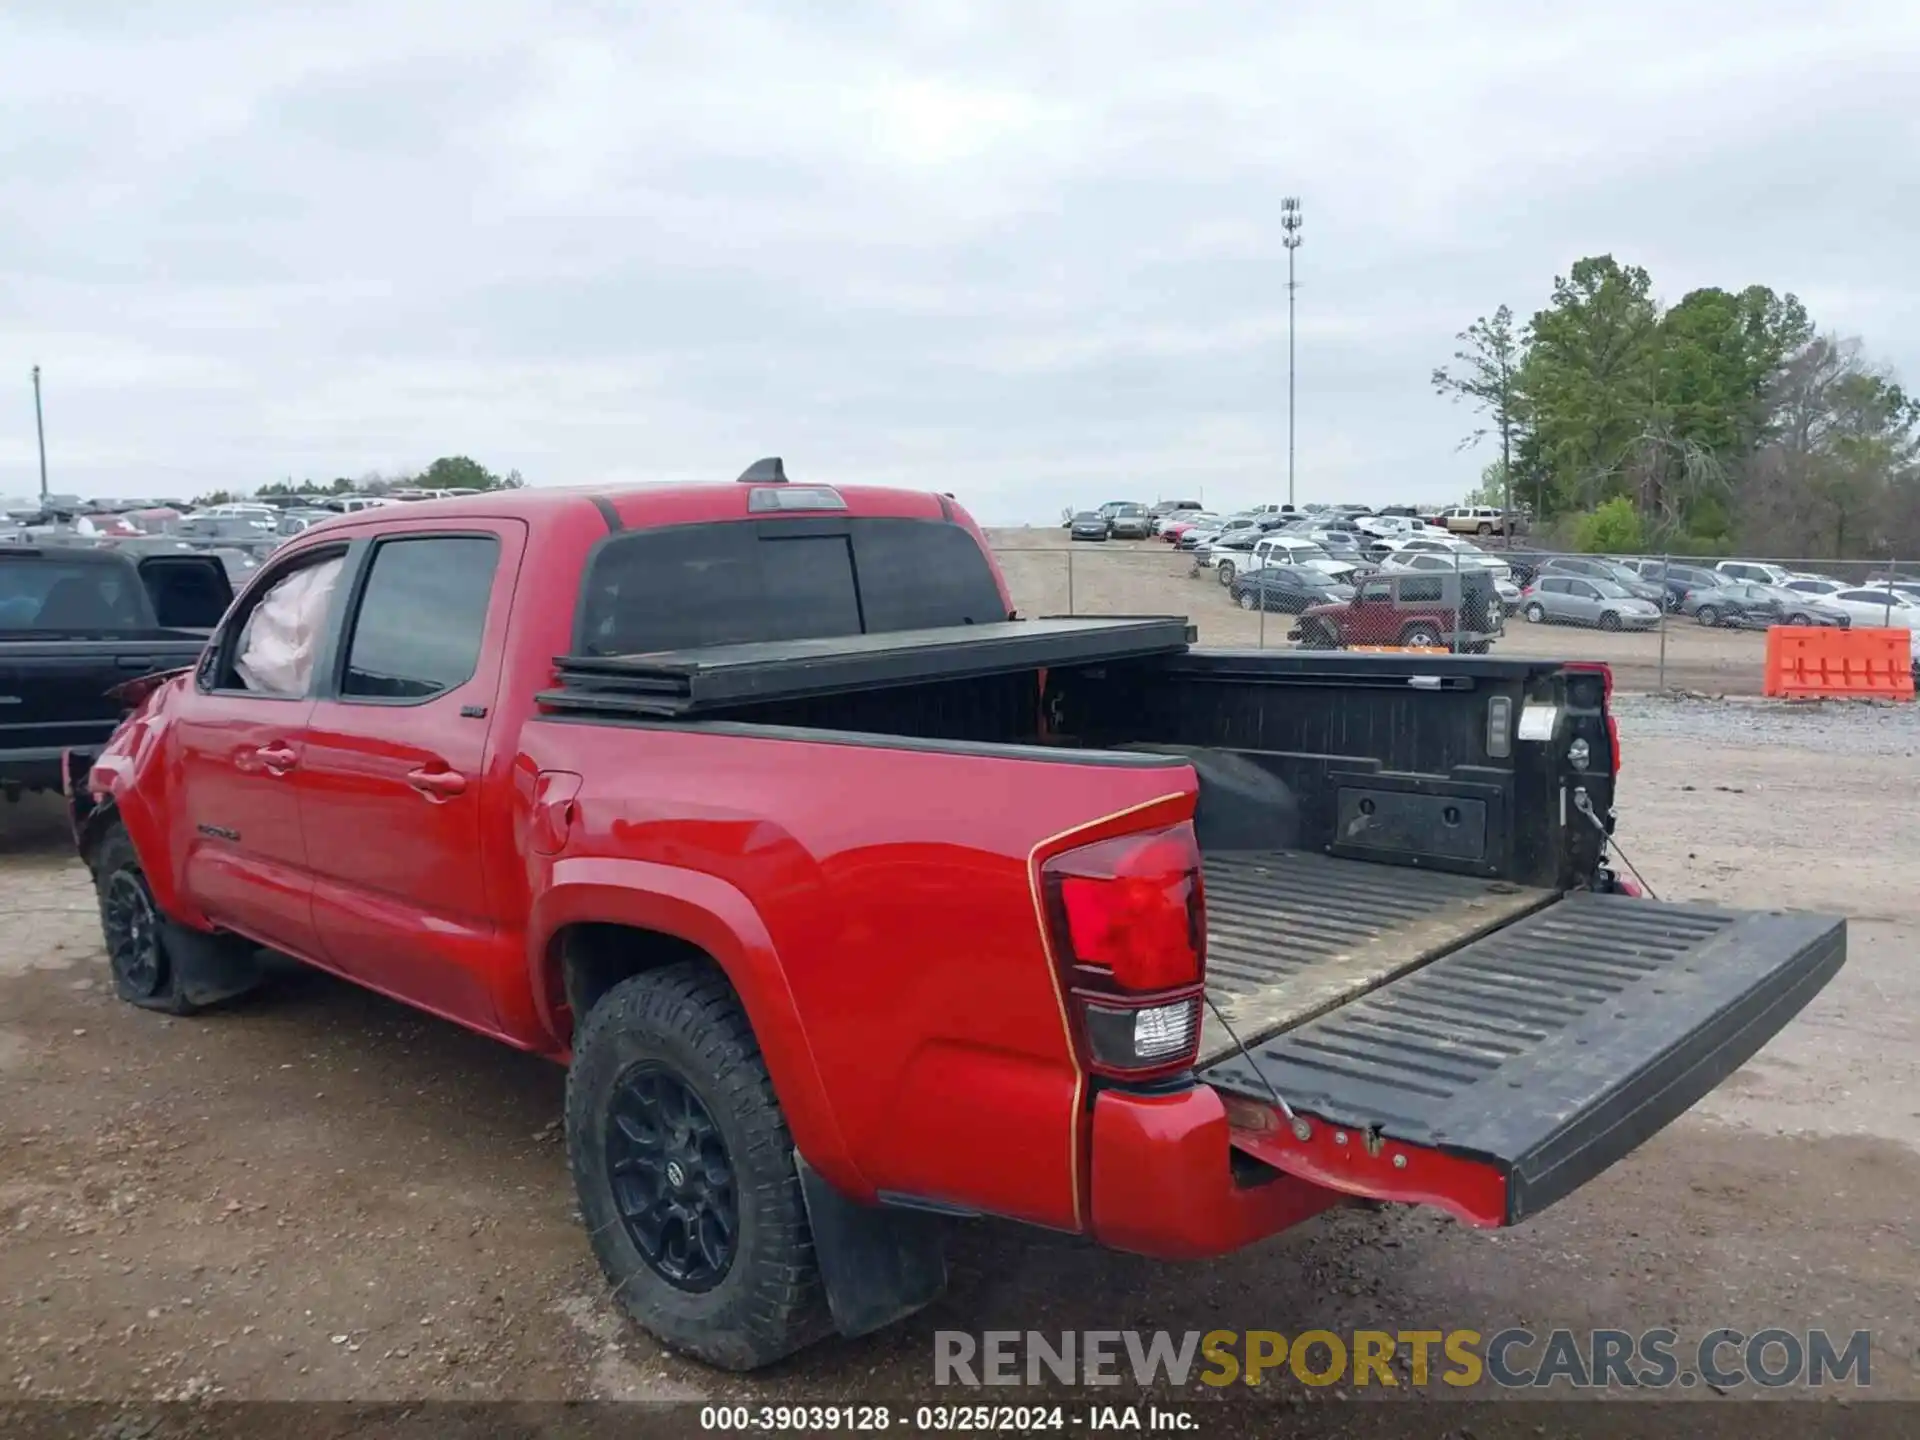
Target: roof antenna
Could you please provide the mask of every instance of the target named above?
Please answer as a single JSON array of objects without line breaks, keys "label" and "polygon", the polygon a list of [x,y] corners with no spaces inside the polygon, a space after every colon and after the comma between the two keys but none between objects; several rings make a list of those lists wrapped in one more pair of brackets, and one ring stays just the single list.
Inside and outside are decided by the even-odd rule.
[{"label": "roof antenna", "polygon": [[749,484],[784,484],[787,480],[782,459],[778,457],[769,457],[758,460],[748,467],[738,478],[738,483]]}]

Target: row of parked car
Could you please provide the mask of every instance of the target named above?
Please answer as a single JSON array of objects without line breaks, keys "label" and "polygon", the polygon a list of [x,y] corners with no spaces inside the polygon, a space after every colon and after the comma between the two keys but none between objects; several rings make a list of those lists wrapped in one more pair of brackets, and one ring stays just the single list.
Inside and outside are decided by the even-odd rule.
[{"label": "row of parked car", "polygon": [[1797,571],[1765,562],[1730,560],[1707,565],[1656,558],[1622,559],[1594,556],[1543,556],[1528,564],[1519,612],[1531,622],[1586,625],[1606,629],[1652,629],[1665,614],[1684,615],[1707,627],[1765,629],[1775,625],[1920,629],[1920,577],[1885,573],[1862,582]]},{"label": "row of parked car", "polygon": [[323,520],[342,514],[418,499],[473,492],[417,491],[385,496],[274,497],[273,501],[243,501],[192,508],[182,502],[162,500],[86,500],[71,496],[50,497],[47,502],[11,503],[0,514],[0,543],[113,547],[135,556],[174,551],[206,551],[217,555],[236,584],[281,544]]}]

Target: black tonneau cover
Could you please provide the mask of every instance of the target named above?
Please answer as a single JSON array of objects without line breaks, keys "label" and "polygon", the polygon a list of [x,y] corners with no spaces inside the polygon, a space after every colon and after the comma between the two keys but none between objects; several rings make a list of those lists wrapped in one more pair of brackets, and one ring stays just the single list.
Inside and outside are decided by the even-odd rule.
[{"label": "black tonneau cover", "polygon": [[685,718],[736,706],[1041,668],[1094,664],[1183,653],[1197,636],[1186,617],[1145,617],[1049,618],[797,640],[746,643],[624,656],[565,656],[555,659],[562,687],[539,694],[538,702],[549,711]]}]

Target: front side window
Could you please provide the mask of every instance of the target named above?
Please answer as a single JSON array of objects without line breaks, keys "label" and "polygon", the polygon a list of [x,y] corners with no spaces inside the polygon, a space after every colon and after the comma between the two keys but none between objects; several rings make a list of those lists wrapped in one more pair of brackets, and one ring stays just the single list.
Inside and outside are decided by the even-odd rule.
[{"label": "front side window", "polygon": [[344,564],[344,555],[335,554],[297,567],[274,580],[246,615],[232,652],[231,673],[220,678],[219,686],[287,700],[309,694],[315,661],[325,631],[331,600]]},{"label": "front side window", "polygon": [[349,636],[341,692],[344,698],[417,700],[433,697],[464,684],[476,671],[499,552],[499,541],[490,535],[391,538],[378,542]]}]

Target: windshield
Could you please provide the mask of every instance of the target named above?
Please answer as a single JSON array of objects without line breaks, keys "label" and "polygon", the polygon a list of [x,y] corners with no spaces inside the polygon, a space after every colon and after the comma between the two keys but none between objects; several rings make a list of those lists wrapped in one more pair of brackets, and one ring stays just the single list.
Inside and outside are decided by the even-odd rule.
[{"label": "windshield", "polygon": [[119,564],[23,557],[0,559],[0,630],[58,632],[136,631],[153,628],[150,603],[142,587],[134,583],[133,572]]}]

